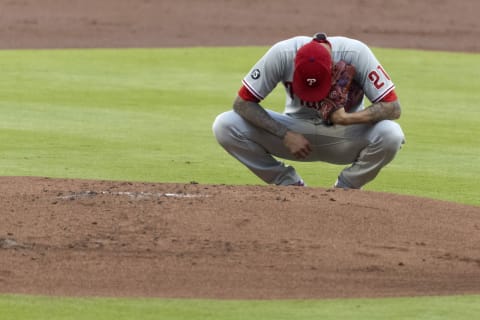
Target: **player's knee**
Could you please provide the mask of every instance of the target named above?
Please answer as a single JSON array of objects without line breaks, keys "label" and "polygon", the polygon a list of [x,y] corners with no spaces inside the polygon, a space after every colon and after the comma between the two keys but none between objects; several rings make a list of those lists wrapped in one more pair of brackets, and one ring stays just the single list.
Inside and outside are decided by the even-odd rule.
[{"label": "player's knee", "polygon": [[224,136],[225,136],[226,127],[224,119],[224,113],[218,115],[215,119],[212,126],[212,130],[218,142]]},{"label": "player's knee", "polygon": [[399,124],[395,122],[391,121],[383,121],[380,125],[378,134],[380,135],[382,143],[382,147],[385,152],[395,154],[399,150],[401,146],[405,141],[405,137],[403,132]]},{"label": "player's knee", "polygon": [[217,116],[213,123],[212,128],[212,130],[218,142],[222,145],[228,144],[229,141],[231,136],[231,131],[233,127],[233,124],[231,120],[231,116],[230,115],[231,111],[227,112],[225,112]]}]

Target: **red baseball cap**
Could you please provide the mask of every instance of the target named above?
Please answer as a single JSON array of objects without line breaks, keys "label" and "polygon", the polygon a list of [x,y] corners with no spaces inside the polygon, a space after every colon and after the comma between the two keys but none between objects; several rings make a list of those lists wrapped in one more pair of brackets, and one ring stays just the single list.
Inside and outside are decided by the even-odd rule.
[{"label": "red baseball cap", "polygon": [[322,100],[327,97],[331,87],[332,60],[330,52],[320,43],[314,40],[306,44],[299,49],[295,58],[295,67],[292,86],[293,88],[293,92],[301,99],[307,102],[317,102]]}]

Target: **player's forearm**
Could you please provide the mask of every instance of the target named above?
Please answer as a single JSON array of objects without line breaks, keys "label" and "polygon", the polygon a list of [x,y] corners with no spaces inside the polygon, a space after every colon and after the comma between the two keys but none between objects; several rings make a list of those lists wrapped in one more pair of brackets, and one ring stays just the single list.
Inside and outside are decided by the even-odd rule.
[{"label": "player's forearm", "polygon": [[401,110],[400,104],[397,100],[392,102],[379,102],[372,105],[365,110],[369,113],[370,118],[370,122],[377,122],[383,120],[394,120],[400,118]]},{"label": "player's forearm", "polygon": [[254,125],[267,131],[281,138],[283,138],[288,130],[288,128],[282,124],[274,120],[266,111],[266,110],[257,103],[243,100],[239,97],[237,97],[233,104],[233,108],[235,112]]},{"label": "player's forearm", "polygon": [[332,116],[337,116],[331,120],[337,124],[348,125],[352,124],[367,123],[374,123],[378,122],[382,120],[394,120],[399,118],[401,114],[401,109],[400,104],[398,100],[391,102],[379,102],[375,103],[363,110],[358,112],[351,113],[347,113],[343,112]]}]

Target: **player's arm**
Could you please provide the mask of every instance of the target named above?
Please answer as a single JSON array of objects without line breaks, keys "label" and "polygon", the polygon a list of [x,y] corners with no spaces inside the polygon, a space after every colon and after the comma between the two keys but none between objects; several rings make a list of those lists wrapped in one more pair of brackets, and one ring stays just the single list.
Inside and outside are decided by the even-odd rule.
[{"label": "player's arm", "polygon": [[282,139],[284,144],[294,156],[300,159],[306,158],[311,151],[311,147],[309,141],[301,134],[291,131],[284,125],[273,119],[261,105],[254,99],[248,97],[248,92],[245,92],[244,86],[240,91],[233,104],[233,110],[245,119],[245,120],[258,127]]},{"label": "player's arm", "polygon": [[401,105],[394,91],[391,91],[385,98],[378,102],[372,104],[372,105],[361,111],[352,113],[348,113],[342,108],[334,112],[331,116],[331,120],[333,124],[347,125],[363,123],[375,123],[384,120],[395,120],[400,118],[401,114]]},{"label": "player's arm", "polygon": [[234,102],[233,107],[234,111],[240,115],[246,120],[254,125],[267,131],[278,137],[283,138],[288,130],[286,126],[274,120],[258,102],[256,102],[245,100],[238,95]]},{"label": "player's arm", "polygon": [[348,113],[342,108],[333,113],[330,118],[331,122],[344,125],[363,123],[375,123],[384,120],[395,120],[401,117],[401,107],[394,89],[395,87],[390,77],[374,55],[370,48],[361,42],[355,42],[357,53],[352,64],[356,66],[356,76],[360,83],[365,94],[373,103],[368,107],[358,112]]}]

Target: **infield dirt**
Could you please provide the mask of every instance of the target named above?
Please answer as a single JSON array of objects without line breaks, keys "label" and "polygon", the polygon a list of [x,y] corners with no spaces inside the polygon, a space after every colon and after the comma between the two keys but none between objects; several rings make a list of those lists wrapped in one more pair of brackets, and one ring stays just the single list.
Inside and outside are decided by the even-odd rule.
[{"label": "infield dirt", "polygon": [[[0,182],[1,223],[0,228],[0,292],[78,296],[134,296],[255,299],[406,296],[480,293],[480,208],[435,200],[374,192],[264,186],[238,186],[156,183],[143,183],[19,177],[1,177]],[[268,45],[286,37],[320,31],[359,38],[374,46],[478,52],[480,48],[479,2],[473,1],[358,1],[353,5],[335,1],[302,1],[302,7],[296,7],[297,1],[252,1],[206,0],[148,1],[107,0],[61,1],[12,0],[0,3],[0,48],[144,47],[232,45]]]}]

